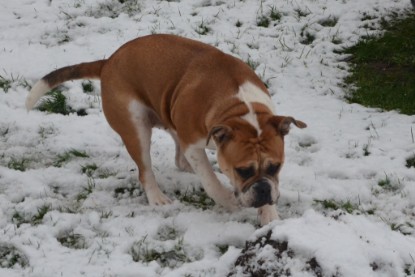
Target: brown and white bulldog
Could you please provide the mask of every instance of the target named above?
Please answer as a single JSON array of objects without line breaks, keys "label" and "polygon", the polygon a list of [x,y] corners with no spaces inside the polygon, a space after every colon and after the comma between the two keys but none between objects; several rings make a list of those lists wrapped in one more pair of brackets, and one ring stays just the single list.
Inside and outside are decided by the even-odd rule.
[{"label": "brown and white bulldog", "polygon": [[[277,116],[267,89],[251,68],[240,60],[206,44],[172,35],[150,35],[133,40],[123,45],[108,59],[74,65],[58,69],[45,76],[34,85],[26,100],[26,106],[29,111],[45,93],[62,83],[69,80],[89,78],[97,78],[101,80],[101,93],[104,113],[110,125],[121,137],[129,153],[139,168],[139,180],[145,191],[150,205],[159,205],[168,204],[172,201],[160,190],[152,170],[150,151],[152,127],[164,127],[172,136],[176,144],[176,152],[175,161],[178,168],[185,171],[192,171],[199,175],[203,186],[208,195],[216,202],[232,210],[239,206],[256,207],[260,216],[262,226],[279,217],[275,204],[279,196],[278,183],[278,174],[284,162],[284,136],[288,134],[291,123],[300,128],[305,128],[306,124],[291,117]],[[218,162],[221,170],[230,180],[234,190],[227,189],[220,183],[209,162],[204,149],[209,145],[216,146]]]}]

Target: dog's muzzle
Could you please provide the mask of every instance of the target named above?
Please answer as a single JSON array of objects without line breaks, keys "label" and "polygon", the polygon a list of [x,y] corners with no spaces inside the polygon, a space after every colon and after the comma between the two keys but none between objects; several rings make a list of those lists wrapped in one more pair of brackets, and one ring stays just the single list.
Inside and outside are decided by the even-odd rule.
[{"label": "dog's muzzle", "polygon": [[261,207],[267,204],[273,204],[271,192],[272,190],[271,185],[267,180],[263,179],[261,179],[251,187],[251,190],[253,190],[254,196],[254,200],[251,206],[256,208]]}]

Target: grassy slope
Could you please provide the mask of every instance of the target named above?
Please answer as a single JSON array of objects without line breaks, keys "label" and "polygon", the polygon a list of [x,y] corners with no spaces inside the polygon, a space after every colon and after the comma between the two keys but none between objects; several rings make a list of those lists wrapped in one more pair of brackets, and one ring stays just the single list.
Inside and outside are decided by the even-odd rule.
[{"label": "grassy slope", "polygon": [[366,38],[356,45],[346,50],[346,53],[353,55],[352,60],[353,66],[352,73],[346,80],[347,83],[355,84],[357,88],[348,97],[349,101],[372,107],[378,107],[387,110],[391,110],[396,109],[405,114],[415,114],[415,13],[411,13],[404,19],[395,20],[392,22],[383,21],[383,25],[387,31],[381,38]]}]

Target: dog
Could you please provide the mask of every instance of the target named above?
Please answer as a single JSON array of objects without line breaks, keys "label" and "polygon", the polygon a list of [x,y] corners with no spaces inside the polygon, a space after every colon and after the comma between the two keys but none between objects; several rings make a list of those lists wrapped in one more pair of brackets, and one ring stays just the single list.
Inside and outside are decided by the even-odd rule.
[{"label": "dog", "polygon": [[[152,166],[150,152],[152,127],[161,127],[168,131],[173,138],[176,146],[175,163],[180,170],[195,173],[200,177],[204,190],[217,203],[232,211],[240,207],[257,207],[261,226],[279,218],[276,208],[276,203],[280,195],[278,175],[284,163],[284,138],[289,132],[291,124],[304,129],[306,124],[289,116],[280,116],[275,114],[275,110],[267,88],[251,68],[242,61],[207,44],[173,35],[160,34],[141,37],[126,43],[107,59],[64,67],[47,74],[34,85],[26,99],[26,107],[29,111],[45,93],[66,81],[78,79],[100,79],[103,112],[109,124],[120,136],[128,152],[138,167],[139,180],[145,192],[150,205],[164,205],[172,202],[161,190],[156,181]],[[217,158],[220,169],[229,179],[233,189],[229,189],[221,184],[212,168],[205,152],[206,147],[217,148]]]}]

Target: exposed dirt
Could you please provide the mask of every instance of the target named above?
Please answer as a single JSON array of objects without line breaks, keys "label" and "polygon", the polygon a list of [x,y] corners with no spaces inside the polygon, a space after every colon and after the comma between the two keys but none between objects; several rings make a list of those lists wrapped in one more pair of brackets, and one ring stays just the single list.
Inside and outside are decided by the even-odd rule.
[{"label": "exposed dirt", "polygon": [[264,236],[260,237],[256,240],[252,242],[247,242],[245,247],[238,258],[235,263],[235,267],[228,275],[228,277],[235,276],[253,276],[257,277],[280,276],[292,276],[290,265],[295,264],[300,265],[302,271],[308,271],[312,276],[321,277],[323,276],[321,267],[316,258],[314,257],[307,259],[295,253],[289,246],[288,242],[271,239],[272,231],[270,231]]}]

